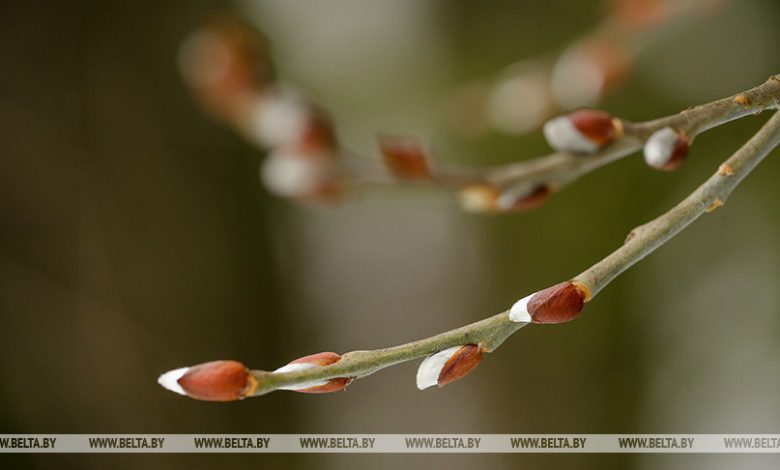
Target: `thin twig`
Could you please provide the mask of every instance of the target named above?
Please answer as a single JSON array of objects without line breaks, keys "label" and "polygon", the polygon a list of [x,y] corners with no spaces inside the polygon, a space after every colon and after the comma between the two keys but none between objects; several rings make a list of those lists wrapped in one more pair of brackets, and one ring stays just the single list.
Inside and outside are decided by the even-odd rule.
[{"label": "thin twig", "polygon": [[772,106],[780,93],[780,83],[776,78],[743,93],[690,109],[668,117],[640,123],[618,120],[617,139],[594,154],[580,155],[559,152],[517,163],[489,168],[474,168],[452,165],[435,165],[427,161],[427,150],[413,139],[400,146],[379,140],[387,167],[383,173],[349,152],[336,136],[334,123],[317,105],[288,90],[286,86],[274,78],[267,40],[249,26],[239,21],[222,18],[197,31],[182,47],[180,56],[183,76],[197,99],[210,114],[232,126],[249,140],[270,151],[262,165],[262,176],[267,188],[277,195],[302,201],[326,202],[370,188],[409,182],[425,183],[450,191],[460,192],[466,209],[487,212],[523,211],[539,206],[550,193],[560,189],[586,173],[624,157],[639,149],[655,131],[667,127],[683,133],[691,140],[699,133],[710,128]]},{"label": "thin twig", "polygon": [[775,113],[762,129],[721,166],[716,173],[679,204],[661,216],[632,230],[624,245],[596,264],[576,277],[574,281],[580,282],[589,288],[591,296],[595,295],[620,274],[674,236],[703,214],[716,209],[723,204],[734,189],[744,178],[769,152],[780,144],[780,113]]},{"label": "thin twig", "polygon": [[702,132],[748,115],[759,113],[768,108],[776,107],[780,96],[780,78],[774,76],[761,85],[729,97],[688,109],[676,114],[646,122],[634,123],[623,120],[624,136],[598,152],[591,155],[576,155],[560,152],[556,152],[546,156],[489,170],[486,180],[505,189],[519,192],[541,185],[546,184],[558,189],[574,181],[583,175],[638,151],[654,132],[667,127],[686,133],[691,141]]},{"label": "thin twig", "polygon": [[[621,273],[663,244],[703,214],[721,205],[740,182],[769,152],[780,144],[780,113],[775,113],[767,123],[744,145],[720,167],[718,171],[678,205],[656,219],[637,228],[623,246],[572,280],[584,284],[590,291],[589,300]],[[417,358],[454,346],[469,344],[478,344],[487,352],[492,352],[510,335],[529,323],[511,322],[506,311],[463,327],[413,342],[389,348],[367,351],[356,351],[344,354],[341,360],[330,365],[285,373],[277,373],[262,371],[251,371],[258,383],[253,396],[265,394],[281,387],[339,377],[363,377],[386,367]],[[708,114],[723,122],[738,114],[722,100],[711,105],[712,111]],[[709,125],[689,117],[698,115],[689,113],[687,118],[685,113],[671,123],[688,125],[688,131],[694,134]],[[779,107],[776,100],[772,107]]]},{"label": "thin twig", "polygon": [[[585,174],[630,155],[641,149],[651,135],[658,130],[668,127],[685,134],[691,142],[701,133],[734,120],[776,107],[780,96],[780,78],[773,76],[762,84],[732,96],[690,108],[678,113],[652,120],[636,123],[621,119],[622,136],[596,153],[585,155],[558,152],[516,163],[484,169],[439,165],[428,183],[447,189],[460,190],[467,186],[484,184],[499,189],[501,194],[512,194],[520,198],[529,194],[536,188],[543,187],[556,192]],[[354,167],[350,173],[354,191],[375,185],[396,185],[399,181],[389,178],[365,178],[370,173],[364,168]]]}]

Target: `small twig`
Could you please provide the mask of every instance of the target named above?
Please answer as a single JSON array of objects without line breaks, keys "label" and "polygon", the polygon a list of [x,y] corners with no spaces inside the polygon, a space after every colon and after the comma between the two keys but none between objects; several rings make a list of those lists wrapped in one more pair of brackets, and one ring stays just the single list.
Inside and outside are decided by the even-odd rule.
[{"label": "small twig", "polygon": [[424,339],[388,348],[373,350],[348,352],[341,356],[341,360],[330,365],[287,373],[276,373],[258,370],[250,371],[257,380],[257,385],[252,396],[259,396],[286,386],[338,377],[361,378],[387,367],[419,358],[450,347],[468,344],[478,344],[487,352],[491,352],[513,333],[528,323],[509,322],[506,311],[477,322]]},{"label": "small twig", "polygon": [[421,142],[407,138],[381,138],[380,145],[389,174],[368,166],[365,159],[355,158],[336,137],[333,121],[316,105],[288,90],[274,78],[267,41],[256,31],[241,22],[222,18],[197,31],[182,47],[181,58],[182,73],[196,98],[209,113],[232,126],[249,140],[270,151],[262,165],[262,178],[268,190],[280,196],[302,201],[325,202],[377,186],[395,185],[411,182],[423,183],[460,193],[464,209],[490,213],[523,211],[540,206],[549,195],[589,172],[626,156],[641,148],[654,132],[667,127],[684,134],[689,141],[705,130],[772,106],[780,93],[780,82],[774,79],[737,95],[693,108],[668,117],[640,123],[611,119],[616,127],[608,145],[598,145],[596,151],[582,155],[558,151],[546,156],[488,169],[433,164],[429,159],[429,152]]},{"label": "small twig", "polygon": [[759,113],[768,108],[776,107],[780,96],[780,79],[776,76],[758,86],[732,96],[688,109],[676,114],[649,121],[637,123],[622,120],[624,136],[612,144],[591,155],[573,155],[569,153],[557,152],[542,157],[489,170],[486,180],[507,190],[520,190],[544,184],[559,189],[587,173],[638,151],[655,131],[668,127],[686,133],[691,141],[700,133],[715,127],[746,116]]},{"label": "small twig", "polygon": [[769,121],[742,147],[730,158],[720,166],[717,172],[678,205],[654,220],[632,230],[624,245],[598,263],[574,278],[574,280],[586,285],[594,296],[621,273],[656,249],[702,215],[723,205],[733,190],[769,152],[780,144],[780,113],[775,113]]},{"label": "small twig", "polygon": [[[260,395],[279,389],[306,388],[300,391],[313,391],[319,387],[310,385],[341,379],[339,385],[322,391],[332,391],[343,388],[351,380],[366,376],[384,368],[454,347],[475,345],[478,354],[467,356],[468,363],[461,370],[447,369],[450,376],[445,382],[443,375],[433,379],[441,385],[465,374],[478,363],[482,352],[492,352],[512,334],[529,323],[556,323],[570,320],[579,313],[583,302],[590,300],[617,276],[667,241],[703,214],[720,206],[743,179],[769,152],[780,144],[780,113],[776,113],[753,137],[719,167],[717,172],[678,205],[659,217],[635,229],[624,245],[570,281],[543,290],[518,301],[512,309],[474,323],[421,340],[385,349],[350,352],[340,356],[330,353],[330,362],[318,363],[309,358],[309,366],[288,371],[269,372],[257,370],[247,371],[238,363],[227,361],[180,369],[163,375],[159,381],[167,387],[196,398],[215,399],[233,399]],[[682,126],[694,136],[712,122],[696,118],[701,112],[693,109],[676,117],[660,121],[665,125],[672,124]],[[721,123],[738,117],[740,113],[722,100],[707,106],[707,116]],[[764,99],[765,107],[779,108],[777,100]],[[765,88],[749,96],[764,96]]]},{"label": "small twig", "polygon": [[[742,147],[724,163],[733,171],[728,172],[718,171],[688,197],[669,211],[650,222],[635,229],[633,237],[617,250],[572,280],[584,284],[590,292],[590,300],[617,276],[663,244],[711,208],[716,201],[725,202],[732,191],[769,152],[780,144],[780,113],[775,113],[769,121]],[[283,374],[260,371],[251,371],[258,380],[254,395],[262,395],[283,386],[338,377],[363,377],[386,367],[425,356],[449,347],[467,344],[479,344],[487,352],[491,352],[501,345],[505,339],[528,323],[511,321],[506,311],[489,318],[431,337],[391,348],[345,353],[339,362],[326,366]]]}]

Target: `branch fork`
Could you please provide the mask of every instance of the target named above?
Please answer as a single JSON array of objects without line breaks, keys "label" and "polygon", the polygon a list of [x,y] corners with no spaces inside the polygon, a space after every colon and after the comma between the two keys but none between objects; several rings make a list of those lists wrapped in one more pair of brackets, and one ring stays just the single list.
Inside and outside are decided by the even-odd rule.
[{"label": "branch fork", "polygon": [[[664,214],[632,230],[622,246],[575,277],[520,299],[508,310],[476,322],[420,340],[388,348],[344,353],[323,352],[299,358],[273,371],[251,370],[238,361],[216,361],[166,372],[157,380],[166,389],[200,400],[231,401],[265,394],[278,389],[309,393],[327,393],[345,389],[349,383],[393,365],[423,357],[417,376],[417,388],[440,387],[468,375],[488,353],[492,353],[511,335],[529,324],[557,324],[577,318],[584,306],[621,273],[672,238],[699,217],[723,205],[733,190],[780,142],[780,113],[776,112],[759,131],[719,167],[717,171],[686,198]],[[427,149],[415,140],[381,139],[380,148],[392,175],[399,180],[420,180],[459,192],[468,209],[489,213],[525,210],[540,205],[548,196],[584,174],[643,149],[646,162],[655,169],[668,170],[679,168],[698,134],[731,121],[767,110],[780,108],[780,76],[772,76],[767,82],[738,94],[651,121],[633,123],[596,110],[584,109],[552,119],[543,129],[555,152],[544,157],[482,171],[431,165]],[[337,159],[345,153],[337,141],[325,114],[306,102],[270,102],[268,93],[274,93],[267,62],[248,61],[247,51],[263,50],[262,44],[232,23],[213,30],[231,60],[214,53],[214,43],[189,43],[186,55],[193,60],[218,61],[223,67],[220,77],[202,76],[203,64],[185,64],[185,76],[191,88],[212,113],[252,137],[253,128],[247,124],[246,96],[262,119],[257,141],[272,148],[269,163],[277,166],[263,171],[268,185],[287,197],[321,200],[338,193],[346,187],[376,184],[379,180],[346,167]]]}]

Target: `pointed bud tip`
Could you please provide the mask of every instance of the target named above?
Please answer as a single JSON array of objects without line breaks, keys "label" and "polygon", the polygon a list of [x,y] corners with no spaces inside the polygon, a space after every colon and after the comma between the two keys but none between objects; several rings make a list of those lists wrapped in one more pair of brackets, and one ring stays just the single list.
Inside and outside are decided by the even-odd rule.
[{"label": "pointed bud tip", "polygon": [[175,369],[164,373],[159,376],[157,381],[159,385],[170,391],[186,396],[186,393],[179,384],[178,381],[189,369],[189,367],[183,367],[181,368]]},{"label": "pointed bud tip", "polygon": [[341,355],[334,352],[322,352],[302,357],[292,361],[289,364],[307,363],[320,366],[327,365],[337,362],[341,359]]}]

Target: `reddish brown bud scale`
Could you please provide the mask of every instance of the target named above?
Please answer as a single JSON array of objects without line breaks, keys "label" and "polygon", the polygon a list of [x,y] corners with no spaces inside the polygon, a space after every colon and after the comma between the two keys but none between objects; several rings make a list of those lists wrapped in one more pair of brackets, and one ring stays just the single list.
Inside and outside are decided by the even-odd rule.
[{"label": "reddish brown bud scale", "polygon": [[570,113],[568,116],[575,128],[584,136],[599,147],[603,146],[614,140],[617,134],[616,127],[612,117],[609,113],[602,111],[590,109],[582,109]]},{"label": "reddish brown bud scale", "polygon": [[250,394],[256,383],[254,378],[245,366],[239,362],[228,360],[210,362],[190,367],[177,381],[188,397],[196,399],[211,401],[231,401],[240,399]]},{"label": "reddish brown bud scale", "polygon": [[379,145],[385,164],[393,175],[400,178],[411,179],[432,179],[432,172],[428,160],[426,151],[421,143],[413,139],[407,139],[392,137],[381,137],[379,140]]},{"label": "reddish brown bud scale", "polygon": [[295,391],[300,393],[317,394],[331,393],[332,392],[340,391],[346,388],[352,380],[352,378],[342,377],[331,379],[325,384],[318,386],[311,387],[303,389],[295,390]]},{"label": "reddish brown bud scale", "polygon": [[689,152],[689,141],[683,134],[675,143],[670,157],[667,163],[666,163],[659,169],[666,171],[673,171],[680,167],[684,163]]},{"label": "reddish brown bud scale", "polygon": [[483,350],[479,345],[469,344],[462,347],[454,354],[450,358],[443,366],[438,377],[438,386],[441,387],[459,379],[467,374],[481,362],[483,354]]},{"label": "reddish brown bud scale", "polygon": [[[309,369],[313,367],[319,367],[333,364],[341,360],[341,355],[333,352],[323,352],[299,358],[276,370],[277,373]],[[336,377],[338,378],[329,379],[323,383],[319,382],[311,386],[306,386],[302,388],[296,386],[282,387],[285,389],[303,393],[316,394],[329,393],[342,390],[352,381],[352,377]]]},{"label": "reddish brown bud scale", "polygon": [[292,361],[289,364],[307,363],[319,366],[323,366],[331,364],[337,362],[341,359],[341,355],[334,352],[323,352],[305,356],[300,358]]},{"label": "reddish brown bud scale", "polygon": [[514,201],[509,209],[506,210],[517,212],[522,212],[535,209],[543,205],[549,198],[552,193],[552,191],[549,185],[542,185],[533,190],[529,194]]},{"label": "reddish brown bud scale", "polygon": [[318,109],[312,109],[309,117],[308,124],[302,135],[299,147],[302,151],[321,153],[328,153],[335,152],[338,148],[338,143],[329,117],[322,111]]},{"label": "reddish brown bud scale", "polygon": [[623,135],[623,123],[606,112],[590,109],[580,109],[567,115],[559,116],[546,122],[543,128],[543,132],[548,142],[554,149],[564,152],[575,154],[593,154]]},{"label": "reddish brown bud scale", "polygon": [[532,296],[528,302],[527,309],[533,323],[546,324],[552,324],[566,322],[575,318],[582,310],[584,303],[588,296],[587,289],[582,285],[571,281],[567,281],[553,286],[543,290]]}]

